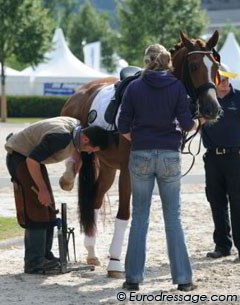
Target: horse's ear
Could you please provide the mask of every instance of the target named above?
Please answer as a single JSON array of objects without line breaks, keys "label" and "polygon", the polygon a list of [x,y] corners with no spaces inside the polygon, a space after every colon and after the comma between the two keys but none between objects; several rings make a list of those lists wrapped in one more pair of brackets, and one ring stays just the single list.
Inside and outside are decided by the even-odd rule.
[{"label": "horse's ear", "polygon": [[206,44],[206,45],[210,50],[214,48],[216,45],[218,41],[219,37],[219,32],[217,30],[213,33],[212,37],[209,38]]},{"label": "horse's ear", "polygon": [[183,44],[187,49],[191,49],[195,46],[194,45],[191,41],[189,37],[184,33],[181,31],[180,32],[180,37]]}]

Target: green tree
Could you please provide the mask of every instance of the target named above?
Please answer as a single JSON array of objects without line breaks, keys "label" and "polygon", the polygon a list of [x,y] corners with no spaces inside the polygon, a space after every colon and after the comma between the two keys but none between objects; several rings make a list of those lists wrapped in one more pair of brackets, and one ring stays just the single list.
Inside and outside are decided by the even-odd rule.
[{"label": "green tree", "polygon": [[95,8],[91,5],[90,1],[86,1],[86,2],[81,8],[79,13],[72,17],[72,21],[68,31],[67,36],[69,40],[70,48],[75,55],[81,60],[83,61],[84,58],[83,53],[83,44],[99,41],[101,42],[102,60],[102,64],[111,72],[114,68],[114,63],[112,57],[115,48],[116,42],[116,33],[110,28],[108,20],[108,15],[105,13],[101,13],[97,12]]},{"label": "green tree", "polygon": [[5,90],[5,72],[4,68],[8,58],[14,55],[19,62],[35,65],[44,60],[44,54],[49,48],[52,36],[52,32],[53,28],[52,21],[48,16],[48,11],[42,8],[41,3],[37,0],[0,0],[0,14],[1,18],[0,27],[0,52],[1,74],[1,120],[5,123],[7,116],[7,104]]},{"label": "green tree", "polygon": [[58,27],[62,28],[64,33],[67,33],[68,31],[69,24],[73,14],[78,10],[79,5],[78,0],[42,0],[43,2],[43,6],[48,9],[52,17],[56,22],[57,27]]},{"label": "green tree", "polygon": [[179,34],[180,30],[184,31],[191,37],[198,37],[203,31],[207,23],[205,13],[201,8],[201,0],[167,0],[169,1],[155,0],[148,1],[142,0],[124,0],[118,3],[118,13],[120,25],[121,37],[119,45],[119,54],[128,61],[131,65],[142,65],[142,61],[144,49],[150,44],[155,43],[161,43],[167,48],[173,47],[179,40]]}]

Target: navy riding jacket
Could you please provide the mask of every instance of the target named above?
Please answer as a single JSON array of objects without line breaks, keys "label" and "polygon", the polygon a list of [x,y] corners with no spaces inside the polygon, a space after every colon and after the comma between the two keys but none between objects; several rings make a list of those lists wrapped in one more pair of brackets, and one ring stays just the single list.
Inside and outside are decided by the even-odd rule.
[{"label": "navy riding jacket", "polygon": [[221,98],[218,97],[218,100],[222,108],[223,113],[219,120],[215,123],[211,125],[206,125],[206,124],[202,126],[202,135],[203,143],[204,147],[208,149],[223,148],[229,148],[240,147],[240,91],[235,89],[231,85],[231,91],[225,97]]}]

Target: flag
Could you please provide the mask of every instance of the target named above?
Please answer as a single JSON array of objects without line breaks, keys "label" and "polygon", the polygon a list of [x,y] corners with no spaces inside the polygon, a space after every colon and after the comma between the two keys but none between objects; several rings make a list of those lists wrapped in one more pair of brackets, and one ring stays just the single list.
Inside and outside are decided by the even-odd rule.
[{"label": "flag", "polygon": [[101,61],[101,42],[97,41],[98,42],[94,42],[87,44],[83,47],[84,59],[84,63],[89,66],[96,70],[100,71]]}]

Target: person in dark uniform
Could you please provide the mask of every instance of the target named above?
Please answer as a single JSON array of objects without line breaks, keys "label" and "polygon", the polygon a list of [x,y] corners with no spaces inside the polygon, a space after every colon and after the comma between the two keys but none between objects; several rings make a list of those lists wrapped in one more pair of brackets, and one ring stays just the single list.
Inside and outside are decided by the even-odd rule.
[{"label": "person in dark uniform", "polygon": [[5,148],[7,151],[7,166],[13,181],[18,223],[25,229],[24,243],[25,247],[24,268],[24,273],[41,273],[47,270],[51,270],[59,266],[59,260],[52,254],[53,231],[56,214],[54,199],[47,171],[45,164],[56,163],[64,160],[69,157],[74,158],[76,172],[80,169],[81,163],[81,152],[95,152],[106,148],[108,144],[108,132],[97,126],[93,126],[82,129],[80,123],[77,119],[63,116],[42,120],[37,122],[17,133],[8,136]]},{"label": "person in dark uniform", "polygon": [[213,240],[215,244],[215,249],[211,252],[207,252],[207,257],[215,259],[231,255],[232,239],[240,257],[240,227],[239,223],[240,219],[240,91],[233,88],[228,79],[236,76],[229,71],[225,65],[220,66],[220,82],[217,89],[218,100],[223,110],[223,114],[215,124],[209,125],[203,125],[202,130],[202,134],[203,144],[206,149],[206,152],[203,157],[205,167],[206,183],[206,196],[211,208],[214,225]]}]

